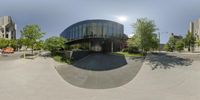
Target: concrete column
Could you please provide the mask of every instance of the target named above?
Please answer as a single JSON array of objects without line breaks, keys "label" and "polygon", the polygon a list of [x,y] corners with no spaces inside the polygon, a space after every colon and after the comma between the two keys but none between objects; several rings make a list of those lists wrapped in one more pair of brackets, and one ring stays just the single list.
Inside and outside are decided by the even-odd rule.
[{"label": "concrete column", "polygon": [[91,42],[90,40],[88,44],[89,46],[89,50],[91,50]]},{"label": "concrete column", "polygon": [[4,34],[3,32],[4,36],[3,38],[7,37],[6,36],[6,28],[4,26],[3,30],[4,28]]},{"label": "concrete column", "polygon": [[11,39],[11,35],[12,35],[10,30],[8,33],[8,38]]}]

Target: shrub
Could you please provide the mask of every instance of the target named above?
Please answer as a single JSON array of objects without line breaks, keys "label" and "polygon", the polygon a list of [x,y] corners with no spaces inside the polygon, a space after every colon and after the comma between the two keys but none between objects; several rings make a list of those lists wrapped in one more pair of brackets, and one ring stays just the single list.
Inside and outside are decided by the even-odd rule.
[{"label": "shrub", "polygon": [[133,47],[129,47],[122,50],[122,52],[135,53],[140,53],[138,47],[132,46]]},{"label": "shrub", "polygon": [[180,52],[181,51],[184,49],[184,42],[182,40],[178,40],[180,41],[177,41],[175,46],[176,50]]},{"label": "shrub", "polygon": [[53,57],[54,60],[58,62],[62,62],[62,57],[57,55]]},{"label": "shrub", "polygon": [[64,56],[64,54],[60,52],[54,52],[54,54],[52,54],[53,59],[58,62],[62,62],[70,64],[72,63],[72,61]]}]

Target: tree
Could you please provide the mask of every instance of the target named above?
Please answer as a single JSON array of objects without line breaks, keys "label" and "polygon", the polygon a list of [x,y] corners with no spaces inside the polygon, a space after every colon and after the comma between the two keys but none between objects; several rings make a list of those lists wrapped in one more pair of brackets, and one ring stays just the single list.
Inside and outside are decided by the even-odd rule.
[{"label": "tree", "polygon": [[9,40],[8,40],[1,38],[0,39],[0,49],[5,48],[9,46]]},{"label": "tree", "polygon": [[134,32],[134,36],[130,39],[128,41],[128,46],[131,47],[135,46],[137,47],[144,52],[146,52],[150,50],[151,49],[155,49],[157,48],[159,43],[157,42],[159,42],[156,35],[153,33],[157,30],[156,25],[155,25],[153,20],[149,20],[146,18],[139,18],[141,19],[137,19],[137,22],[133,24],[133,28],[135,29]]},{"label": "tree", "polygon": [[44,45],[45,43],[45,48],[52,52],[53,53],[54,53],[60,50],[65,48],[65,42],[66,42],[65,38],[61,37],[58,37],[54,36],[52,37],[51,37],[47,39],[46,38]]},{"label": "tree", "polygon": [[11,47],[15,49],[15,51],[18,47],[17,44],[17,40],[15,39],[11,39],[13,40],[9,40],[9,47]]},{"label": "tree", "polygon": [[182,39],[177,41],[175,46],[176,50],[180,52],[180,51],[184,49],[184,43]]},{"label": "tree", "polygon": [[25,45],[25,42],[23,38],[19,38],[18,40],[17,38],[17,47],[18,49],[22,48],[23,45]]},{"label": "tree", "polygon": [[166,45],[167,51],[173,52],[175,49],[176,41],[173,35],[171,36],[170,37]]},{"label": "tree", "polygon": [[188,51],[191,51],[191,48],[194,48],[195,42],[196,40],[193,34],[193,33],[188,31],[188,32],[184,40],[185,40],[184,43],[185,41],[185,45],[188,49]]},{"label": "tree", "polygon": [[21,31],[21,37],[23,40],[23,44],[28,47],[31,47],[32,51],[32,55],[33,54],[34,46],[37,42],[37,41],[41,39],[45,33],[40,31],[42,30],[40,29],[39,25],[33,24],[31,25],[26,25]]},{"label": "tree", "polygon": [[199,47],[200,45],[200,40],[197,40],[196,42]]},{"label": "tree", "polygon": [[136,36],[134,36],[130,38],[127,40],[127,43],[128,47],[136,46],[140,45],[137,43],[139,43],[139,39],[138,42],[134,42],[137,41],[136,38],[137,40]]},{"label": "tree", "polygon": [[39,42],[38,40],[34,46],[34,49],[37,50],[42,50],[44,47],[44,41],[40,40]]},{"label": "tree", "polygon": [[156,34],[153,34],[151,42],[152,42],[151,45],[152,43],[152,47],[150,47],[154,50],[158,49],[159,45],[159,39],[158,39]]},{"label": "tree", "polygon": [[165,44],[164,46],[164,50],[169,51],[170,51],[169,44]]}]

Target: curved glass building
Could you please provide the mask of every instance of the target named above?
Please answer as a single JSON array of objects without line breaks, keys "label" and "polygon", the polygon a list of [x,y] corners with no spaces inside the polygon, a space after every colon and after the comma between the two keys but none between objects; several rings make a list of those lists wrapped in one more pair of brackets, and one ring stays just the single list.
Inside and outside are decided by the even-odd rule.
[{"label": "curved glass building", "polygon": [[121,24],[113,21],[105,20],[86,20],[74,24],[70,26],[63,31],[60,36],[61,36],[69,40],[69,42],[65,44],[67,44],[71,45],[76,44],[87,43],[89,46],[89,50],[96,51],[104,51],[108,52],[113,51],[117,51],[122,49],[122,42],[124,38],[124,26]]}]

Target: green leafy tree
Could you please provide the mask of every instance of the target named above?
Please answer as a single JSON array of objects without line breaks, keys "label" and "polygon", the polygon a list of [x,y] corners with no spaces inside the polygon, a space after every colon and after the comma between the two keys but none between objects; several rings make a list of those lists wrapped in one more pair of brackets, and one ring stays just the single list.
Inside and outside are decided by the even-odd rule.
[{"label": "green leafy tree", "polygon": [[159,45],[159,39],[158,39],[156,34],[153,34],[151,42],[153,42],[150,44],[152,44],[151,48],[154,50],[158,49]]},{"label": "green leafy tree", "polygon": [[194,48],[195,42],[196,40],[194,34],[188,31],[188,32],[184,40],[185,40],[185,45],[188,49],[188,51],[191,51],[191,48]]},{"label": "green leafy tree", "polygon": [[44,47],[44,41],[40,40],[39,42],[38,40],[34,46],[34,49],[37,50],[42,50]]},{"label": "green leafy tree", "polygon": [[54,37],[49,37],[51,38],[46,39],[44,45],[45,43],[45,48],[53,53],[55,53],[60,50],[65,49],[65,42],[66,42],[65,38],[61,37],[60,37],[52,36]]},{"label": "green leafy tree", "polygon": [[8,47],[10,42],[8,42],[10,41],[2,38],[0,38],[0,39],[0,49]]},{"label": "green leafy tree", "polygon": [[11,47],[15,49],[15,51],[18,47],[17,44],[17,40],[15,39],[11,39],[13,40],[9,40],[9,47]]},{"label": "green leafy tree", "polygon": [[196,42],[199,47],[200,45],[200,40],[197,40]]},{"label": "green leafy tree", "polygon": [[170,36],[170,37],[167,43],[165,48],[167,48],[167,51],[173,52],[175,49],[176,41],[174,37],[175,36]]},{"label": "green leafy tree", "polygon": [[129,47],[139,47],[140,43],[140,37],[139,39],[138,35],[135,35],[127,40],[128,46]]},{"label": "green leafy tree", "polygon": [[21,37],[23,40],[23,44],[28,47],[31,47],[32,51],[32,55],[33,54],[34,46],[37,42],[37,41],[41,39],[45,33],[43,32],[41,32],[41,30],[39,26],[40,25],[31,24],[33,25],[26,25],[21,31]]},{"label": "green leafy tree", "polygon": [[153,20],[149,20],[146,18],[141,18],[139,19],[138,19],[136,23],[133,24],[133,28],[135,29],[134,32],[135,33],[133,37],[132,38],[128,40],[128,46],[131,47],[135,47],[135,46],[137,47],[144,52],[146,52],[150,50],[150,49],[154,49],[158,47],[158,42],[159,42],[157,38],[154,33],[157,29],[155,24]]},{"label": "green leafy tree", "polygon": [[169,45],[167,44],[164,45],[164,50],[169,51],[170,51]]},{"label": "green leafy tree", "polygon": [[175,46],[176,50],[180,52],[180,51],[184,49],[184,41],[182,39],[177,41]]},{"label": "green leafy tree", "polygon": [[25,43],[24,39],[23,38],[19,38],[18,40],[17,38],[17,47],[18,49],[22,48],[22,47]]}]

